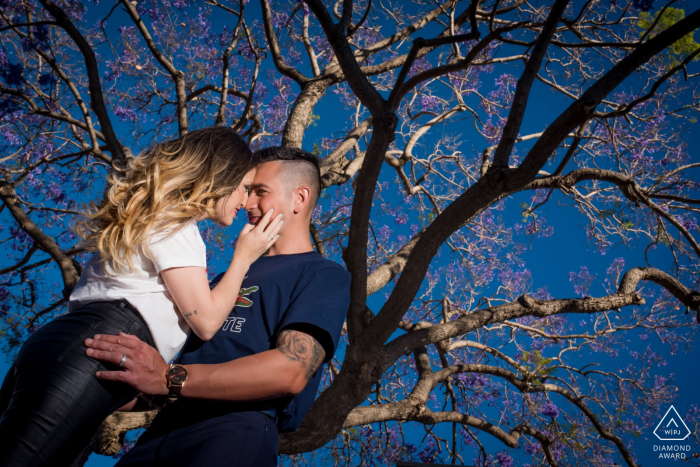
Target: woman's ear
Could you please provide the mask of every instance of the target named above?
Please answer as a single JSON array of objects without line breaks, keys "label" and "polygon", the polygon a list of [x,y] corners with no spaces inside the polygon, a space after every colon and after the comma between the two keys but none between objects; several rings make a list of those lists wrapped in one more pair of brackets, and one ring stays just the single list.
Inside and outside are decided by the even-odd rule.
[{"label": "woman's ear", "polygon": [[304,186],[297,188],[293,191],[293,210],[295,214],[302,212],[308,205],[310,201],[311,190],[307,187]]}]

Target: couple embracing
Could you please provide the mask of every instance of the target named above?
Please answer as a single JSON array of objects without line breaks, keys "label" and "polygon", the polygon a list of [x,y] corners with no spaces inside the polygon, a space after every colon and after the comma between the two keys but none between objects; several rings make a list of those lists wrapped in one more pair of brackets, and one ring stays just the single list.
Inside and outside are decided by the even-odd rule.
[{"label": "couple embracing", "polygon": [[[212,126],[153,146],[131,161],[123,177],[109,177],[110,185],[101,203],[95,204],[76,228],[93,253],[70,297],[69,312],[45,325],[28,338],[4,380],[0,394],[0,467],[70,465],[111,411],[161,409],[153,423],[117,466],[274,466],[277,462],[279,432],[295,430],[312,404],[321,379],[321,365],[333,358],[349,303],[350,276],[342,267],[313,251],[308,227],[320,193],[319,159],[299,149],[272,147],[254,153],[232,129]],[[247,212],[249,223],[241,230],[229,268],[209,283],[206,270],[206,249],[196,223],[207,218],[227,227],[242,208]]]}]

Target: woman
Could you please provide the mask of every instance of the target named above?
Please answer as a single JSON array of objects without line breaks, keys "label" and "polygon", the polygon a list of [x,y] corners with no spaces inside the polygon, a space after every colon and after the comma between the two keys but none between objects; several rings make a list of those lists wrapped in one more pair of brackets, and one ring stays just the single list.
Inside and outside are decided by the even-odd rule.
[{"label": "woman", "polygon": [[255,159],[245,143],[231,128],[213,127],[194,131],[182,137],[156,144],[131,161],[123,177],[109,176],[110,187],[99,205],[93,205],[77,229],[88,247],[95,250],[70,298],[69,313],[43,326],[26,341],[4,381],[0,395],[0,466],[69,465],[88,442],[106,416],[138,395],[130,386],[96,380],[94,372],[108,368],[85,355],[84,339],[96,333],[115,334],[121,332],[133,334],[157,348],[166,361],[171,360],[183,345],[190,330],[206,341],[218,331],[235,304],[241,284],[250,265],[276,241],[283,220],[269,211],[257,226],[247,225],[241,231],[232,260],[224,276],[214,289],[209,290],[206,271],[206,250],[195,222],[206,219],[228,226],[239,209],[245,205],[255,169]]}]

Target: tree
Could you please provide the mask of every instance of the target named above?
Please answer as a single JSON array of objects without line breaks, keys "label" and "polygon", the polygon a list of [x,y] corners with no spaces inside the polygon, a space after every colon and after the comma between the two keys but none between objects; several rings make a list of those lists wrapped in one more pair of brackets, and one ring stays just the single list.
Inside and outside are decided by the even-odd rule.
[{"label": "tree", "polygon": [[[684,134],[698,109],[695,29],[700,26],[700,12],[639,0],[529,2],[521,0],[356,1],[286,0],[133,1],[101,5],[75,0],[6,0],[2,1],[0,110],[3,153],[0,161],[1,241],[6,251],[0,282],[3,343],[10,356],[30,333],[61,312],[88,256],[69,229],[82,202],[99,197],[108,171],[117,171],[147,143],[206,125],[229,125],[245,136],[253,148],[273,144],[310,148],[321,155],[324,192],[311,229],[318,252],[344,262],[353,278],[341,360],[331,362],[320,395],[298,432],[281,437],[281,450],[289,455],[312,451],[338,464],[362,459],[388,463],[399,458],[469,463],[461,454],[472,447],[475,465],[510,465],[512,455],[551,465],[610,465],[614,458],[638,466],[630,440],[674,398],[672,382],[654,371],[663,359],[662,343],[686,352],[700,314],[697,185]],[[602,254],[617,242],[645,252],[648,264],[628,268],[622,258],[615,259],[600,282],[586,265],[570,275],[577,296],[552,297],[546,287],[534,289],[524,258],[530,248],[546,249],[553,229],[551,215],[569,210],[585,219],[588,241]],[[121,447],[124,429],[144,425],[143,417],[122,415],[109,419],[89,447],[112,453]],[[647,350],[631,352],[635,363],[611,370],[575,359],[597,353],[612,358],[633,339],[649,340]],[[222,231],[209,227],[204,235],[217,256],[224,259],[231,242]],[[534,90],[547,88],[552,100],[565,103],[552,119]],[[427,428],[423,441],[405,441],[402,427],[414,422]],[[322,120],[334,130],[313,143],[306,138]],[[483,445],[483,432],[499,440],[502,448],[494,453]],[[334,99],[333,111],[318,115],[320,99]],[[697,406],[683,416],[695,428],[700,416]],[[447,425],[446,437],[432,426]]]}]

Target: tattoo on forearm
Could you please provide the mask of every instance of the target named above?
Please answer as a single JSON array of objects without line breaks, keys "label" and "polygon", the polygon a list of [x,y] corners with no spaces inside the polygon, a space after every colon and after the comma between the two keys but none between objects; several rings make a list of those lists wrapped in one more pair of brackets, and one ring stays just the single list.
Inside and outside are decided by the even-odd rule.
[{"label": "tattoo on forearm", "polygon": [[189,317],[193,315],[197,315],[197,311],[195,309],[193,312],[189,313],[183,314],[183,316],[186,320],[190,318]]},{"label": "tattoo on forearm", "polygon": [[322,362],[325,356],[325,352],[321,344],[308,334],[299,331],[291,330],[286,330],[279,334],[277,345],[277,349],[292,361],[299,362],[306,371],[307,380],[311,377]]}]

